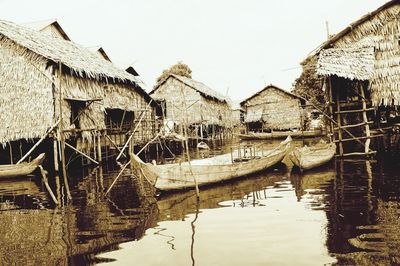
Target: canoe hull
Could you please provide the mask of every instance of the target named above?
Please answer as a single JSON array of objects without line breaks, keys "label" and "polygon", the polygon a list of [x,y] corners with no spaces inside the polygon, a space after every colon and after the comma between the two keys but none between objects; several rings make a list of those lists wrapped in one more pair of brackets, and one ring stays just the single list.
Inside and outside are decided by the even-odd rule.
[{"label": "canoe hull", "polygon": [[41,154],[36,158],[32,161],[28,163],[24,163],[9,165],[0,165],[0,179],[5,179],[19,177],[26,176],[32,173],[43,161],[45,157],[45,153]]},{"label": "canoe hull", "polygon": [[336,152],[336,146],[333,142],[322,147],[317,148],[309,147],[297,148],[292,152],[290,153],[289,157],[293,164],[302,170],[307,170],[312,169],[327,163],[333,158]]},{"label": "canoe hull", "polygon": [[258,140],[277,139],[283,139],[289,136],[294,137],[310,138],[315,137],[323,136],[324,135],[322,131],[316,130],[318,131],[280,131],[269,133],[259,133],[241,134],[237,134],[241,140]]},{"label": "canoe hull", "polygon": [[282,160],[288,152],[290,147],[290,142],[282,144],[281,148],[273,151],[268,156],[256,158],[246,161],[222,164],[210,165],[189,165],[188,163],[165,165],[155,165],[139,163],[143,170],[142,172],[152,172],[157,174],[157,180],[155,186],[158,189],[164,191],[188,189],[195,187],[194,177],[195,177],[198,185],[202,186],[232,179],[244,176],[264,170],[282,161]]}]

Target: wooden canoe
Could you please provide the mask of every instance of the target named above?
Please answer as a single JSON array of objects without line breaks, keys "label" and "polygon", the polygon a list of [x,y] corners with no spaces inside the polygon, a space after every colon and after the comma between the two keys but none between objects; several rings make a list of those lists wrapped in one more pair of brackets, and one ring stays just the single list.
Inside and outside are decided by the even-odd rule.
[{"label": "wooden canoe", "polygon": [[232,155],[231,153],[205,159],[193,160],[191,163],[185,162],[178,164],[153,165],[148,163],[144,163],[140,158],[134,155],[131,156],[131,164],[136,170],[136,174],[142,174],[151,182],[155,183],[155,187],[161,191],[178,190],[186,189],[195,187],[194,177],[199,186],[220,182],[262,171],[282,161],[282,160],[288,152],[290,148],[291,139],[290,137],[271,150],[257,153],[252,159],[246,160],[232,161]]},{"label": "wooden canoe", "polygon": [[324,164],[330,161],[334,156],[336,152],[336,145],[333,143],[325,144],[327,143],[320,143],[313,146],[305,146],[301,148],[296,148],[290,153],[289,157],[295,166],[299,167],[301,171],[302,170],[306,170],[314,168]]},{"label": "wooden canoe", "polygon": [[294,137],[304,138],[308,138],[322,136],[324,135],[322,131],[320,130],[314,130],[310,131],[276,131],[269,133],[259,133],[251,132],[247,134],[237,134],[241,140],[257,140],[276,139],[283,139],[289,136]]},{"label": "wooden canoe", "polygon": [[30,162],[24,162],[19,164],[1,165],[0,166],[0,178],[12,178],[20,176],[25,176],[30,174],[40,165],[41,165],[45,157],[45,156],[44,152],[36,158]]}]

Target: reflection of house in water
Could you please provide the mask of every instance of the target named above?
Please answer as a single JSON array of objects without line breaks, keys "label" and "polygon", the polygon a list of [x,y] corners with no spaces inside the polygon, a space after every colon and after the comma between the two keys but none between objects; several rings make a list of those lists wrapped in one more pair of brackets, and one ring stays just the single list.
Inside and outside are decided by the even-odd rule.
[{"label": "reflection of house in water", "polygon": [[[26,204],[28,200],[22,206],[17,202],[12,206],[12,210],[0,211],[0,225],[2,234],[0,236],[0,265],[84,265],[97,263],[108,260],[95,257],[97,253],[117,249],[120,243],[136,240],[143,237],[146,229],[155,225],[158,214],[157,206],[150,201],[137,201],[140,197],[132,179],[128,177],[122,178],[107,197],[104,197],[103,186],[108,187],[115,176],[102,176],[102,170],[98,168],[76,185],[79,188],[73,191],[74,197],[74,203],[59,209],[43,209],[34,204],[39,204],[38,199],[31,199],[32,208],[39,208],[30,210]],[[29,189],[25,193],[35,193],[32,197],[38,197],[34,189]],[[0,191],[1,195],[5,191]]]},{"label": "reflection of house in water", "polygon": [[300,106],[305,104],[305,100],[302,98],[273,85],[268,85],[263,89],[240,103],[245,112],[244,122],[245,122],[248,130],[253,131],[276,130],[299,129],[303,129],[303,108]]},{"label": "reflection of house in water", "polygon": [[[102,154],[109,149],[103,148],[124,144],[129,136],[131,130],[138,125],[134,135],[133,142],[138,145],[142,144],[153,138],[156,133],[154,114],[155,105],[151,100],[150,96],[143,90],[141,80],[121,69],[116,68],[112,63],[98,56],[87,49],[63,38],[58,37],[9,22],[0,21],[0,40],[1,44],[0,53],[2,60],[0,67],[1,76],[0,95],[1,108],[0,117],[1,124],[0,129],[1,156],[11,156],[18,159],[34,144],[25,141],[34,141],[45,135],[49,129],[55,126],[56,130],[50,137],[43,147],[51,155],[58,145],[52,145],[51,140],[55,142],[65,138],[70,145],[100,159],[100,146]],[[48,26],[51,32],[58,29],[59,24],[55,22]],[[62,123],[58,123],[58,119],[62,119]],[[110,143],[111,138],[115,144]]]},{"label": "reflection of house in water", "polygon": [[149,94],[160,103],[162,107],[162,114],[167,123],[178,125],[178,133],[182,132],[181,125],[186,124],[193,130],[193,136],[206,137],[209,135],[216,136],[231,127],[231,110],[226,98],[202,83],[187,77],[171,74],[170,76],[156,85]]},{"label": "reflection of house in water", "polygon": [[[397,213],[400,206],[399,182],[398,165],[382,165],[383,161],[376,164],[366,161],[356,163],[341,161],[337,163],[333,178],[323,181],[318,185],[318,172],[314,173],[312,184],[303,185],[303,189],[314,188],[321,189],[324,196],[323,200],[328,221],[327,228],[327,240],[326,244],[330,253],[336,257],[339,265],[384,265],[397,264],[400,260],[398,251],[400,247],[400,240],[398,233],[400,226]],[[303,179],[308,175],[307,171],[299,182],[304,183]]]},{"label": "reflection of house in water", "polygon": [[390,132],[392,126],[400,121],[399,109],[400,101],[400,45],[399,40],[400,28],[399,15],[400,5],[398,0],[392,0],[374,11],[362,17],[325,42],[303,62],[304,68],[315,68],[317,73],[324,78],[324,86],[330,106],[329,107],[331,115],[336,122],[331,124],[331,130],[334,134],[334,141],[339,143],[339,155],[367,155],[375,153],[372,149],[378,150],[382,148],[377,138],[382,137],[382,133]]}]

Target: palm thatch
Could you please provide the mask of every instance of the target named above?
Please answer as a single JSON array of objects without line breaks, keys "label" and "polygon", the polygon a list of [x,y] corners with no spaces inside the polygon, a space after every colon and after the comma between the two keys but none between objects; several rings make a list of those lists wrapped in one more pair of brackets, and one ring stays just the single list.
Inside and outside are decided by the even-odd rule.
[{"label": "palm thatch", "polygon": [[185,122],[189,124],[198,124],[202,123],[215,125],[228,126],[232,125],[232,114],[230,105],[228,103],[229,100],[202,83],[188,78],[172,74],[168,78],[155,87],[150,94],[154,99],[166,102],[166,119],[174,121],[178,123]]},{"label": "palm thatch", "polygon": [[[105,109],[117,109],[140,112],[144,109],[151,100],[150,96],[141,88],[142,83],[140,79],[116,67],[110,62],[93,53],[89,50],[72,42],[68,41],[5,21],[0,21],[0,122],[0,143],[4,143],[17,140],[39,138],[58,120],[60,107],[60,88],[62,92],[62,99],[61,104],[63,116],[63,128],[67,130],[75,127],[71,120],[72,107],[71,103],[78,101],[91,103],[80,116],[80,128],[99,130],[105,129]],[[152,107],[143,121],[152,117]],[[152,132],[152,125],[148,124]],[[90,135],[90,131],[85,133]]]},{"label": "palm thatch", "polygon": [[282,130],[286,129],[299,128],[301,127],[301,113],[300,104],[305,103],[304,99],[280,88],[271,84],[266,87],[255,94],[246,99],[240,103],[245,110],[245,123],[260,122],[263,128],[270,129],[277,129]]},{"label": "palm thatch", "polygon": [[368,80],[370,84],[371,98],[373,105],[388,104],[400,105],[400,44],[399,40],[400,36],[400,0],[392,0],[387,3],[376,10],[364,16],[328,40],[312,53],[309,57],[318,57],[319,59],[317,70],[321,75],[330,76],[334,75],[350,79],[364,80]]},{"label": "palm thatch", "polygon": [[170,76],[162,82],[156,85],[156,87],[149,93],[152,94],[163,84],[171,77],[176,79],[182,82],[193,89],[197,91],[203,96],[207,98],[209,98],[222,102],[227,102],[227,100],[224,96],[210,88],[201,82],[194,80],[190,78],[178,75],[172,74],[170,74]]}]

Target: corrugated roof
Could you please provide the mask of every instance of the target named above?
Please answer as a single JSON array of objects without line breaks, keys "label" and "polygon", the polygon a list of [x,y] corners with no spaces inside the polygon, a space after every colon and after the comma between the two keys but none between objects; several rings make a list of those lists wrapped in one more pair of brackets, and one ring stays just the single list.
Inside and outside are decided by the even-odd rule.
[{"label": "corrugated roof", "polygon": [[123,70],[116,67],[110,62],[101,58],[85,48],[73,42],[60,39],[56,37],[41,33],[35,30],[21,26],[11,22],[0,20],[0,34],[19,45],[31,51],[52,61],[61,63],[72,70],[75,74],[79,76],[99,79],[103,78],[108,79],[113,79],[125,82],[129,81],[139,87],[144,83],[139,79],[131,75]]}]

